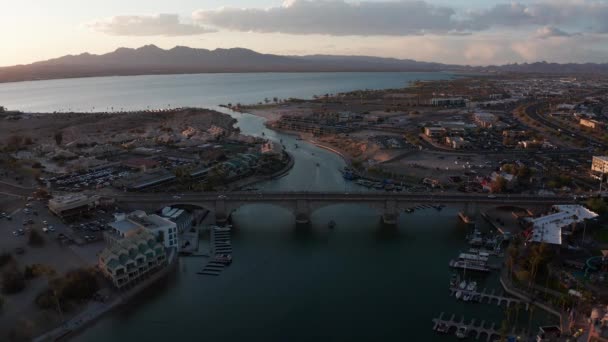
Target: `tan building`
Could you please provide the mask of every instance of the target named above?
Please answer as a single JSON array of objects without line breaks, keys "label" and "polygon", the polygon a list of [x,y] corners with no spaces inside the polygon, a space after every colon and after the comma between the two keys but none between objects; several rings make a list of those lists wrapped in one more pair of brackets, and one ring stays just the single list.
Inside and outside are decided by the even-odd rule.
[{"label": "tan building", "polygon": [[48,207],[51,212],[60,217],[67,217],[80,214],[96,207],[100,196],[88,196],[80,194],[69,194],[71,195],[60,196],[56,196],[49,200]]},{"label": "tan building", "polygon": [[444,136],[446,133],[446,129],[442,127],[425,127],[424,131],[426,136],[433,138],[440,137]]},{"label": "tan building", "polygon": [[466,147],[467,143],[467,141],[461,137],[446,137],[446,144],[448,144],[451,148],[456,149],[461,149]]},{"label": "tan building", "polygon": [[479,127],[484,128],[491,128],[497,123],[498,119],[494,114],[486,113],[475,113],[473,116],[474,121]]},{"label": "tan building", "polygon": [[591,119],[581,118],[579,124],[583,127],[585,127],[593,129],[601,129],[605,127],[604,123],[600,122],[596,120]]},{"label": "tan building", "polygon": [[596,172],[603,174],[604,174],[608,173],[608,156],[594,156],[593,155],[591,171]]},{"label": "tan building", "polygon": [[144,278],[148,274],[153,272],[167,265],[167,258],[165,250],[162,245],[157,240],[156,236],[146,230],[140,230],[135,234],[123,239],[118,240],[110,246],[104,249],[100,254],[98,260],[98,266],[103,275],[110,280],[118,288],[122,288],[129,285],[133,285]]}]

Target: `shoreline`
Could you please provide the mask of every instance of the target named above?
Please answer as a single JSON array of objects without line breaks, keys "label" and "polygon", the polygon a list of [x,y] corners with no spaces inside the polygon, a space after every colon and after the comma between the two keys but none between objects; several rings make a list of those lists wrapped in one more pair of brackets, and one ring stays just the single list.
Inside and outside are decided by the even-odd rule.
[{"label": "shoreline", "polygon": [[127,304],[136,296],[160,280],[168,276],[177,269],[179,262],[179,256],[177,251],[175,251],[174,259],[163,269],[153,274],[143,282],[137,285],[124,294],[119,294],[117,298],[109,304],[101,303],[101,307],[92,310],[90,309],[83,311],[61,325],[47,332],[32,339],[32,341],[37,342],[55,341],[64,340],[69,340],[93,325],[106,315],[119,308],[123,305]]}]

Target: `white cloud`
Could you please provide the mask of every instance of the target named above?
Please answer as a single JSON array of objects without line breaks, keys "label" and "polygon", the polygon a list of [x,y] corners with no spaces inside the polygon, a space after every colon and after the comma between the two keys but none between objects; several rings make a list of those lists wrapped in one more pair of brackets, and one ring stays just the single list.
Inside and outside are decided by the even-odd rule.
[{"label": "white cloud", "polygon": [[120,36],[180,36],[195,35],[213,32],[216,31],[199,25],[191,24],[185,24],[180,22],[178,15],[174,14],[160,14],[149,16],[116,16],[102,20],[89,24],[92,29],[111,35]]},{"label": "white cloud", "polygon": [[488,9],[468,13],[472,28],[479,29],[502,26],[518,27],[525,26],[548,26],[573,29],[577,31],[591,33],[608,33],[608,2],[593,0],[554,0],[534,3],[528,5],[520,2],[515,2],[508,4],[500,4]]},{"label": "white cloud", "polygon": [[437,33],[448,34],[464,31],[462,23],[454,19],[455,10],[449,7],[433,5],[423,1],[415,1],[347,2],[343,0],[289,0],[284,2],[282,6],[267,9],[249,8],[223,8],[216,10],[201,10],[194,12],[193,16],[195,20],[201,23],[229,30],[259,32],[265,33],[272,32],[295,34],[323,34],[340,36],[351,35],[367,36],[372,35],[418,35],[428,33]]},{"label": "white cloud", "polygon": [[576,34],[571,34],[555,27],[549,26],[545,26],[540,28],[536,31],[536,38],[543,39],[547,39],[557,37],[569,37]]}]

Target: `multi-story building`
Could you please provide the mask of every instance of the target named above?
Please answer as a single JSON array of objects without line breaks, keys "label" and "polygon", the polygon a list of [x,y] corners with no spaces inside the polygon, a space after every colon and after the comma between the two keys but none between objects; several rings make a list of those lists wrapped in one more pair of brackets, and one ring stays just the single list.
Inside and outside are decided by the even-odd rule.
[{"label": "multi-story building", "polygon": [[98,204],[99,196],[89,196],[78,194],[70,194],[72,195],[56,196],[49,200],[48,205],[49,210],[56,215],[63,218],[80,214],[95,208]]},{"label": "multi-story building", "polygon": [[605,127],[605,124],[596,120],[584,118],[581,118],[579,122],[580,125],[584,127],[590,128],[594,130],[599,129],[601,129]]},{"label": "multi-story building", "polygon": [[473,116],[474,121],[479,127],[486,128],[492,128],[498,120],[498,118],[493,114],[488,113],[484,113],[480,112],[482,113],[475,113]]},{"label": "multi-story building", "polygon": [[442,127],[425,127],[424,132],[426,136],[433,138],[441,137],[445,135],[446,133],[446,129]]},{"label": "multi-story building", "polygon": [[129,238],[145,230],[155,235],[159,241],[167,248],[178,248],[177,225],[170,220],[154,214],[148,215],[144,212],[139,210],[128,214],[119,214],[115,216],[116,220],[108,225],[113,229],[104,235],[105,239],[111,244],[126,238]]},{"label": "multi-story building", "polygon": [[448,144],[451,148],[456,149],[461,149],[466,147],[467,146],[467,142],[464,138],[457,136],[453,137],[449,136],[450,137],[446,137],[446,144]]},{"label": "multi-story building", "polygon": [[117,240],[99,254],[98,261],[98,266],[103,275],[107,277],[119,289],[127,286],[136,284],[148,274],[166,266],[167,262],[166,252],[162,245],[157,241],[157,237],[149,231],[144,229],[122,239]]},{"label": "multi-story building", "polygon": [[452,97],[448,98],[431,98],[429,103],[433,106],[464,106],[466,103],[465,99],[461,97]]},{"label": "multi-story building", "polygon": [[593,156],[592,161],[592,165],[591,169],[593,172],[597,172],[603,174],[604,174],[608,173],[608,156]]}]

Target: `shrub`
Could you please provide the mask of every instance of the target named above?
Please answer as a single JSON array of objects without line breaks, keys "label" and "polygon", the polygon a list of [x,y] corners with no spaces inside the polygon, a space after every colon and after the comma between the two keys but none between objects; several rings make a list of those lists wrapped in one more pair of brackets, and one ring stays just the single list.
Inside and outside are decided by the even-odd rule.
[{"label": "shrub", "polygon": [[14,260],[14,258],[10,253],[6,252],[1,254],[0,255],[0,267],[3,267],[8,264],[13,262]]},{"label": "shrub", "polygon": [[45,241],[41,234],[37,231],[36,230],[32,230],[30,233],[28,242],[30,246],[34,246],[39,247],[44,245]]},{"label": "shrub", "polygon": [[53,275],[55,274],[55,270],[49,266],[41,264],[33,264],[25,267],[24,276],[27,279],[32,279],[42,275]]},{"label": "shrub", "polygon": [[22,273],[15,268],[11,268],[10,270],[6,270],[2,275],[2,292],[6,294],[12,294],[17,293],[21,291],[25,288],[25,279]]}]

